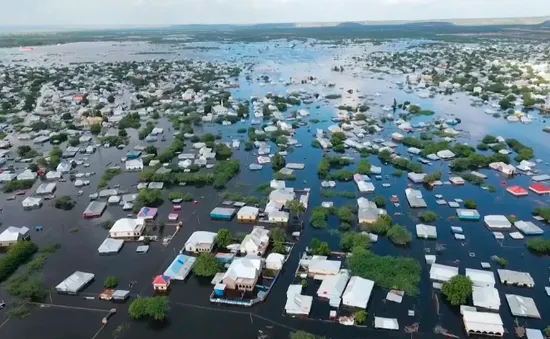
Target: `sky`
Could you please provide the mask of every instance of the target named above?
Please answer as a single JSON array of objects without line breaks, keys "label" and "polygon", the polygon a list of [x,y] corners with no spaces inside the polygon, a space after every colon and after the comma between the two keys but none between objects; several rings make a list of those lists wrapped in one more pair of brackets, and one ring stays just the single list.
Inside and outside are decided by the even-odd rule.
[{"label": "sky", "polygon": [[98,26],[157,26],[177,24],[230,24],[316,22],[330,22],[384,20],[417,20],[440,19],[477,18],[522,17],[550,15],[550,0],[0,0],[0,6],[2,14],[1,26]]}]

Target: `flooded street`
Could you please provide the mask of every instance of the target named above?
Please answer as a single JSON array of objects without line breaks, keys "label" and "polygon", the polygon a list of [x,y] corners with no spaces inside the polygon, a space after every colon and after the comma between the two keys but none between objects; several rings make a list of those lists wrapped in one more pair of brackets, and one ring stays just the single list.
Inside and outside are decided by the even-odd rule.
[{"label": "flooded street", "polygon": [[[333,201],[335,206],[355,205],[355,200],[337,196],[324,199],[316,169],[325,152],[310,146],[317,129],[328,129],[339,105],[357,105],[367,98],[371,116],[388,115],[381,107],[408,101],[436,112],[435,116],[418,116],[411,119],[411,124],[441,118],[458,118],[462,121],[454,128],[461,132],[457,140],[475,147],[486,134],[516,139],[534,149],[536,158],[543,159],[537,168],[544,173],[549,172],[550,150],[550,134],[543,132],[544,118],[536,112],[532,124],[511,123],[484,113],[485,107],[473,107],[469,98],[463,93],[423,99],[399,89],[396,83],[403,81],[403,76],[368,72],[351,65],[343,72],[331,72],[332,65],[351,62],[351,57],[381,50],[404,50],[416,42],[397,42],[376,46],[369,45],[333,46],[299,42],[294,48],[288,41],[266,43],[220,44],[207,51],[143,43],[81,43],[42,47],[26,54],[15,49],[0,49],[0,60],[6,63],[53,64],[161,59],[172,60],[186,58],[223,63],[252,63],[252,72],[239,75],[239,88],[230,89],[234,98],[241,99],[302,90],[322,94],[339,93],[341,99],[316,101],[293,108],[310,110],[310,119],[321,120],[296,130],[295,138],[301,145],[286,155],[286,162],[305,163],[305,169],[294,172],[296,180],[286,184],[298,189],[311,188],[309,208],[304,217],[306,226],[274,288],[265,302],[249,309],[215,305],[208,302],[212,287],[211,282],[192,275],[184,282],[175,282],[169,297],[171,305],[169,320],[160,327],[146,321],[132,321],[127,314],[128,303],[114,306],[102,300],[85,300],[81,297],[102,293],[105,277],[113,275],[118,276],[122,287],[136,280],[130,290],[132,295],[153,296],[151,282],[154,276],[163,272],[194,231],[216,231],[224,227],[234,232],[250,232],[251,225],[211,220],[208,213],[222,201],[221,192],[238,192],[243,195],[258,195],[256,188],[271,181],[274,171],[267,165],[260,171],[249,171],[248,165],[256,162],[256,154],[242,150],[233,150],[233,157],[241,162],[241,172],[221,191],[208,187],[170,187],[162,190],[165,203],[159,208],[159,218],[165,221],[172,208],[167,195],[172,191],[190,192],[198,203],[185,202],[179,216],[184,225],[167,247],[155,241],[146,255],[136,254],[138,243],[126,242],[120,253],[114,256],[99,256],[96,250],[109,233],[98,224],[107,220],[114,221],[127,215],[119,206],[109,206],[100,219],[84,220],[81,215],[89,202],[88,196],[96,191],[102,175],[108,166],[122,165],[121,158],[136,145],[155,145],[160,151],[172,142],[172,123],[166,118],[160,118],[157,127],[164,128],[168,140],[149,143],[137,139],[137,131],[128,129],[131,142],[123,149],[101,147],[92,155],[77,154],[76,159],[86,156],[90,167],[81,171],[94,172],[73,210],[63,211],[53,208],[53,200],[46,201],[41,209],[23,212],[20,198],[8,201],[9,194],[0,193],[2,227],[9,225],[30,227],[32,241],[41,247],[59,243],[63,247],[47,260],[43,275],[46,285],[52,287],[50,304],[84,308],[82,310],[53,306],[36,308],[27,319],[11,319],[0,327],[0,338],[94,339],[123,338],[141,339],[156,336],[167,339],[192,338],[287,338],[290,331],[303,330],[330,338],[437,338],[433,328],[440,326],[461,338],[465,337],[460,312],[443,300],[435,300],[424,255],[436,253],[436,244],[445,248],[438,256],[437,263],[456,266],[481,269],[479,262],[491,262],[491,255],[506,257],[509,269],[530,272],[537,284],[536,290],[499,285],[502,302],[500,313],[511,338],[515,324],[504,300],[505,292],[534,298],[543,319],[550,317],[550,302],[543,286],[548,285],[550,258],[531,255],[523,242],[508,237],[498,242],[482,223],[454,220],[456,209],[437,204],[435,194],[441,194],[445,200],[473,199],[482,215],[496,214],[515,215],[518,220],[531,220],[534,207],[549,204],[549,197],[532,194],[523,198],[516,198],[504,191],[502,175],[490,169],[479,170],[488,176],[486,183],[497,187],[494,194],[468,183],[463,186],[441,185],[430,191],[420,184],[413,187],[422,191],[429,210],[437,213],[438,240],[422,240],[415,237],[409,247],[397,247],[383,237],[371,246],[375,254],[416,258],[422,266],[420,293],[416,298],[406,296],[401,304],[385,302],[387,291],[375,286],[370,300],[366,327],[344,326],[333,322],[310,319],[294,319],[284,315],[287,288],[293,281],[300,257],[313,238],[328,242],[332,250],[340,247],[339,220],[331,215],[328,229],[314,229],[307,221],[312,208],[324,201]],[[385,208],[396,224],[404,226],[414,235],[418,217],[408,206],[404,191],[410,184],[406,177],[390,176],[394,169],[373,155],[368,158],[372,165],[382,167],[383,181],[374,181],[376,192],[365,197],[384,196],[388,202]],[[58,296],[53,288],[75,270],[95,273],[95,281],[79,296]],[[222,135],[222,141],[247,138],[237,130],[251,127],[252,116],[246,121],[227,126],[210,124],[194,127],[197,136],[208,132]],[[140,174],[124,172],[109,183],[136,194]],[[395,332],[373,330],[374,315],[381,317],[398,318],[401,329]],[[277,80],[302,79],[310,76],[337,84],[331,87],[315,84],[285,85]],[[399,131],[395,123],[387,121],[381,134],[366,136],[365,141],[377,138],[391,139],[392,133]],[[77,188],[69,181],[57,183],[56,195],[75,195]],[[449,162],[437,161],[424,169],[428,174],[438,170],[447,175]],[[520,325],[542,329],[548,325],[544,320],[520,318]],[[532,179],[520,174],[505,184],[528,187]],[[357,192],[356,184],[352,182],[338,182],[334,191]],[[117,307],[117,313],[102,330],[101,320],[110,307]],[[466,240],[458,242],[451,231],[451,226],[462,226]],[[419,332],[413,336],[404,332],[403,327],[419,322]],[[256,78],[266,74],[277,82],[260,86]],[[327,317],[325,310],[313,308],[311,318]],[[401,207],[388,203],[391,195],[398,195]],[[394,152],[407,156],[407,147],[399,144]],[[345,152],[359,161],[359,153],[349,149]],[[173,234],[174,226],[167,225],[163,234]],[[46,143],[41,150],[48,154],[52,146]],[[26,142],[13,139],[14,148]],[[0,291],[0,299],[10,300],[9,296]],[[184,152],[191,149],[192,143],[187,140]],[[409,318],[407,310],[415,310],[415,316]],[[35,232],[35,226],[43,226],[43,231]],[[354,171],[355,164],[343,168]],[[380,183],[389,183],[392,187],[384,188]],[[492,263],[495,274],[498,265]],[[271,152],[278,147],[272,143]]]}]

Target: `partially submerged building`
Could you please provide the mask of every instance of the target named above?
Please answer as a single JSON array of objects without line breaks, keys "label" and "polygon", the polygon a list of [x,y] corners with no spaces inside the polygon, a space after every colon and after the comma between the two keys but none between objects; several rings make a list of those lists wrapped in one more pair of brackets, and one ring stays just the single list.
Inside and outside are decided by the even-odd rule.
[{"label": "partially submerged building", "polygon": [[91,201],[85,211],[83,213],[83,217],[86,219],[101,217],[101,216],[106,208],[107,204],[108,203],[96,201]]},{"label": "partially submerged building", "polygon": [[488,215],[484,216],[484,222],[486,226],[490,229],[510,229],[512,225],[511,224],[507,217],[503,215]]},{"label": "partially submerged building", "polygon": [[98,249],[98,253],[104,255],[112,254],[116,254],[119,253],[124,243],[124,240],[120,239],[106,238],[103,242],[99,247]]},{"label": "partially submerged building", "polygon": [[532,318],[541,319],[541,316],[536,305],[534,300],[532,298],[511,294],[506,294],[505,296],[509,306],[511,312],[513,316],[520,317],[525,317]]},{"label": "partially submerged building", "polygon": [[308,316],[311,310],[313,299],[313,297],[301,294],[302,288],[302,284],[298,284],[294,285],[289,285],[288,289],[286,294],[287,298],[285,306],[285,312],[290,315],[297,315]]},{"label": "partially submerged building", "polygon": [[425,208],[428,206],[427,205],[423,198],[421,191],[412,189],[408,187],[405,191],[406,197],[411,208]]},{"label": "partially submerged building", "polygon": [[349,279],[349,273],[347,269],[342,269],[338,274],[324,277],[318,290],[317,291],[317,296],[324,298],[329,299],[329,302],[332,307],[339,307],[341,300],[341,296],[345,289]]},{"label": "partially submerged building", "polygon": [[76,271],[56,286],[56,291],[59,293],[74,295],[76,295],[88,285],[92,282],[95,276],[95,274],[78,271]]},{"label": "partially submerged building", "polygon": [[197,259],[193,257],[182,254],[178,254],[175,258],[165,271],[163,275],[170,278],[170,280],[179,280],[183,281],[187,277],[194,265]]},{"label": "partially submerged building", "polygon": [[473,286],[472,299],[474,306],[485,310],[499,311],[501,304],[499,293],[495,287],[491,286]]},{"label": "partially submerged building", "polygon": [[262,256],[265,252],[269,243],[269,237],[270,231],[261,226],[255,226],[250,234],[247,234],[241,243],[239,248],[241,253],[251,254],[259,256]]},{"label": "partially submerged building", "polygon": [[478,211],[475,209],[462,209],[458,208],[460,209],[456,209],[456,213],[459,219],[462,220],[476,221],[480,219],[480,215]]},{"label": "partially submerged building", "polygon": [[342,299],[342,303],[347,306],[354,307],[362,309],[366,309],[374,286],[374,281],[362,278],[357,276],[352,276],[343,294]]},{"label": "partially submerged building", "polygon": [[134,219],[126,218],[121,218],[115,222],[109,231],[110,237],[116,239],[136,239],[140,237],[143,233],[145,229],[145,220],[141,218]]},{"label": "partially submerged building", "polygon": [[463,311],[463,320],[465,329],[468,335],[478,335],[498,337],[502,337],[504,334],[504,329],[502,319],[498,313],[485,312]]},{"label": "partially submerged building", "polygon": [[26,226],[20,227],[8,226],[0,235],[0,247],[7,247],[12,245],[20,241],[26,240],[30,238],[29,230]]},{"label": "partially submerged building", "polygon": [[217,237],[217,233],[204,231],[195,231],[189,238],[185,244],[185,251],[190,252],[196,253],[207,252],[211,252],[214,246]]},{"label": "partially submerged building", "polygon": [[216,220],[224,220],[228,221],[232,219],[237,209],[233,208],[221,207],[215,207],[210,213],[210,218]]},{"label": "partially submerged building", "polygon": [[442,282],[446,282],[450,281],[453,277],[458,275],[459,271],[458,267],[456,267],[445,265],[434,263],[431,265],[430,272],[430,279],[436,281]]},{"label": "partially submerged building", "polygon": [[261,272],[263,264],[261,258],[255,258],[243,257],[241,258],[235,258],[223,276],[222,280],[228,289],[237,289],[243,291],[252,291],[254,288]]},{"label": "partially submerged building", "polygon": [[430,239],[437,239],[437,228],[434,226],[422,224],[417,224],[416,227],[417,238]]},{"label": "partially submerged building", "polygon": [[509,270],[503,269],[499,269],[497,270],[501,283],[507,285],[513,285],[523,287],[521,286],[530,287],[535,287],[535,283],[532,277],[529,273]]}]

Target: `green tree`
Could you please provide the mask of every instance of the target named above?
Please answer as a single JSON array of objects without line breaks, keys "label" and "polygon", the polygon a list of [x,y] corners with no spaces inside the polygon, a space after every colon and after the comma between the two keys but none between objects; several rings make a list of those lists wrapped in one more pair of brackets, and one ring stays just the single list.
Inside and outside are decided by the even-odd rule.
[{"label": "green tree", "polygon": [[360,310],[354,314],[355,323],[360,324],[364,324],[367,318],[367,312],[364,310]]},{"label": "green tree", "polygon": [[508,99],[506,98],[503,99],[499,101],[499,106],[500,104],[501,109],[506,110],[512,107],[512,105]]},{"label": "green tree", "polygon": [[80,140],[79,137],[75,137],[77,136],[70,138],[69,141],[69,145],[75,147],[79,145],[80,144]]},{"label": "green tree", "polygon": [[65,210],[72,210],[76,204],[76,200],[75,202],[69,195],[68,197],[67,195],[56,198],[54,206],[55,208]]},{"label": "green tree", "polygon": [[461,305],[466,303],[468,297],[472,294],[473,284],[469,277],[458,275],[453,277],[450,281],[446,282],[442,285],[441,292],[452,305],[456,306]]},{"label": "green tree", "polygon": [[369,161],[365,159],[362,159],[359,164],[357,168],[356,172],[363,175],[370,175],[371,173],[371,165]]},{"label": "green tree", "polygon": [[96,124],[92,124],[90,127],[90,132],[95,135],[98,135],[101,131],[101,124],[97,123]]},{"label": "green tree", "polygon": [[41,279],[34,275],[25,274],[9,280],[6,285],[6,289],[9,294],[20,298],[26,300],[35,301],[42,301],[47,294],[47,289]]},{"label": "green tree", "polygon": [[216,159],[218,159],[218,160],[230,158],[232,155],[232,151],[230,147],[223,143],[219,143],[215,145],[215,149],[214,150],[216,154]]},{"label": "green tree", "polygon": [[326,242],[320,242],[318,247],[313,250],[313,254],[315,255],[326,256],[330,256],[332,252],[329,247],[328,243]]},{"label": "green tree", "polygon": [[287,207],[288,207],[291,213],[296,215],[301,218],[301,214],[305,212],[307,210],[306,209],[302,202],[298,200],[293,200],[289,202]]},{"label": "green tree", "polygon": [[201,253],[198,258],[193,268],[193,272],[198,276],[210,277],[215,275],[222,269],[222,264],[217,260],[216,256],[212,253]]},{"label": "green tree", "polygon": [[377,206],[377,207],[381,208],[385,207],[386,203],[386,201],[384,197],[382,196],[378,196],[374,198],[374,201]]},{"label": "green tree", "polygon": [[279,242],[286,242],[286,236],[285,232],[282,228],[278,227],[271,229],[270,235],[271,239],[274,243]]},{"label": "green tree", "polygon": [[128,136],[128,135],[125,129],[120,129],[118,132],[118,136],[124,138]]},{"label": "green tree", "polygon": [[320,337],[304,331],[299,331],[295,332],[292,332],[290,335],[290,339],[324,339],[324,337]]},{"label": "green tree", "polygon": [[337,214],[341,221],[345,222],[352,223],[355,218],[355,216],[350,208],[346,206],[342,206],[344,207],[339,208],[337,212]]},{"label": "green tree", "polygon": [[104,287],[107,288],[112,289],[117,287],[119,283],[119,279],[115,276],[109,276],[105,279],[104,283]]},{"label": "green tree", "polygon": [[394,225],[388,230],[387,235],[390,240],[391,241],[395,244],[400,245],[406,245],[411,242],[412,238],[412,234],[405,227],[395,224],[397,225]]},{"label": "green tree", "polygon": [[216,244],[221,248],[226,248],[233,242],[233,238],[231,232],[227,229],[219,229],[217,233]]},{"label": "green tree", "polygon": [[427,211],[419,214],[419,218],[424,222],[426,222],[428,223],[436,221],[438,216],[437,215],[437,214],[431,211]]},{"label": "green tree", "polygon": [[109,95],[107,98],[108,103],[110,103],[111,104],[115,102],[115,97],[113,95]]},{"label": "green tree", "polygon": [[341,237],[340,246],[343,251],[348,252],[352,250],[353,248],[358,247],[369,248],[371,245],[371,240],[369,235],[361,233],[353,232],[345,232]]},{"label": "green tree", "polygon": [[276,153],[273,158],[272,161],[273,170],[276,171],[278,171],[286,166],[286,158],[278,153]]},{"label": "green tree", "polygon": [[135,299],[131,304],[129,308],[129,314],[131,318],[137,320],[145,318],[149,318],[154,320],[161,321],[166,319],[170,308],[169,305],[168,298],[164,296],[158,296],[156,297],[143,297]]},{"label": "green tree", "polygon": [[477,207],[477,203],[474,201],[470,199],[467,199],[465,203],[465,207],[468,209],[476,209]]}]

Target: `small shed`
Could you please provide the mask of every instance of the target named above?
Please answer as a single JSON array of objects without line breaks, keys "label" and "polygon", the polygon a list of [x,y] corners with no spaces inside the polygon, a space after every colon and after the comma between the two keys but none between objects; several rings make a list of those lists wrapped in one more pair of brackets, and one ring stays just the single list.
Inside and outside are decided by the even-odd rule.
[{"label": "small shed", "polygon": [[375,317],[375,328],[380,329],[395,330],[399,330],[399,326],[398,321],[396,318],[391,318]]},{"label": "small shed", "polygon": [[462,220],[467,220],[476,221],[480,219],[480,215],[478,211],[475,209],[456,209],[457,216]]},{"label": "small shed", "polygon": [[170,278],[166,276],[162,275],[157,275],[153,280],[152,285],[153,283],[153,289],[156,291],[167,291],[170,285]]},{"label": "small shed", "polygon": [[437,228],[434,226],[422,224],[417,224],[416,227],[417,238],[432,239],[437,239]]}]

